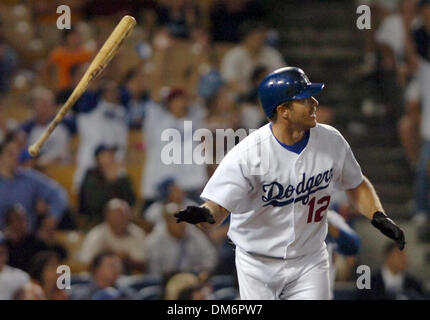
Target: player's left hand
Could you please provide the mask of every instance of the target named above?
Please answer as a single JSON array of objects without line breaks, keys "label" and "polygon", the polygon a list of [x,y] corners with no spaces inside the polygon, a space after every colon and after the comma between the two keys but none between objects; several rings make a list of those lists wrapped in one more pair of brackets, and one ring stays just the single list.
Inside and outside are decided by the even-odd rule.
[{"label": "player's left hand", "polygon": [[216,223],[214,218],[208,209],[204,207],[192,206],[187,206],[187,208],[174,214],[174,217],[178,218],[177,219],[177,223],[184,221],[193,224],[197,224],[202,222],[206,222],[212,224]]},{"label": "player's left hand", "polygon": [[399,249],[402,250],[405,246],[405,238],[404,233],[401,228],[398,227],[391,219],[386,216],[383,212],[378,211],[374,213],[373,218],[371,222],[373,226],[380,230],[383,234],[395,241]]}]

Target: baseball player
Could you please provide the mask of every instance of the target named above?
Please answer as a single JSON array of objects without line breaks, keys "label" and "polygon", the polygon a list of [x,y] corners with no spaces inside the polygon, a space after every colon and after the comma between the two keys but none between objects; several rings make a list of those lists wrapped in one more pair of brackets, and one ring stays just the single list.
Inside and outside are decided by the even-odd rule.
[{"label": "baseball player", "polygon": [[301,68],[287,67],[275,71],[264,78],[258,88],[261,104],[270,122],[252,133],[228,152],[206,185],[201,195],[206,202],[200,207],[190,206],[175,214],[178,223],[182,221],[198,225],[201,229],[208,229],[219,224],[231,213],[231,220],[228,235],[236,246],[236,265],[241,299],[328,299],[330,295],[328,254],[325,242],[327,231],[326,211],[329,206],[332,193],[336,190],[345,190],[358,211],[371,220],[372,225],[397,243],[401,250],[405,245],[404,233],[392,220],[387,217],[372,184],[364,177],[348,143],[335,128],[317,123],[315,112],[319,102],[313,97],[323,90],[324,83],[311,83]]}]

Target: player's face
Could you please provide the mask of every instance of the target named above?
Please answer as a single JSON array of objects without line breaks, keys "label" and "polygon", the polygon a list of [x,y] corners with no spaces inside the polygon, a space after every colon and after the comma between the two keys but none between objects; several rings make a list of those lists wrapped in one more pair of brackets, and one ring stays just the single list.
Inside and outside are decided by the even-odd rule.
[{"label": "player's face", "polygon": [[318,101],[313,97],[309,97],[309,98],[297,100],[294,100],[291,105],[289,114],[290,116],[290,122],[295,126],[301,129],[307,130],[308,129],[316,126],[317,121],[316,118],[316,110],[318,106]]}]

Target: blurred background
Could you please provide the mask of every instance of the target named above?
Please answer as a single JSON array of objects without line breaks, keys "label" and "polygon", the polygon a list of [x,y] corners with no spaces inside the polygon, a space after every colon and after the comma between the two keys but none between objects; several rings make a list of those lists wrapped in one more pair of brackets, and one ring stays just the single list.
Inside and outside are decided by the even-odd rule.
[{"label": "blurred background", "polygon": [[[181,143],[198,144],[184,128],[184,121],[192,121],[193,129],[255,129],[267,123],[258,101],[256,85],[267,74],[282,66],[299,66],[315,81],[327,84],[319,99],[318,121],[336,126],[351,145],[364,173],[373,182],[387,212],[406,232],[407,249],[400,252],[351,207],[342,193],[335,195],[328,215],[329,229],[327,240],[332,260],[333,299],[426,299],[430,290],[430,213],[429,194],[430,150],[430,0],[333,0],[320,1],[230,0],[143,0],[139,1],[89,0],[32,1],[2,0],[0,4],[0,299],[238,299],[233,247],[227,238],[228,220],[207,235],[191,225],[176,224],[172,215],[178,208],[201,202],[200,193],[217,164],[162,165],[159,157],[166,143],[160,140],[163,130],[175,127],[181,134]],[[133,15],[139,23],[100,78],[93,82],[45,144],[40,157],[32,159],[26,150],[39,136],[71,93],[96,53],[124,14]],[[356,290],[357,268],[360,264],[370,266],[372,274],[372,290]],[[57,287],[57,265],[69,265],[72,274],[71,289],[62,290]],[[371,30],[359,30],[356,25],[358,5],[371,7]],[[71,30],[57,30],[57,8],[67,4],[71,10]],[[219,150],[210,150],[208,159],[222,157]]]}]

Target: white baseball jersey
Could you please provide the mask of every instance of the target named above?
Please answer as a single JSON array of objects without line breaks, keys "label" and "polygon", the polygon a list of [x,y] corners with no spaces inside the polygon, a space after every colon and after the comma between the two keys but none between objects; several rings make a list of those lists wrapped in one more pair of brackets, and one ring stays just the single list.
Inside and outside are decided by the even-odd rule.
[{"label": "white baseball jersey", "polygon": [[326,246],[324,241],[327,233],[326,213],[333,189],[344,190],[356,188],[363,180],[363,175],[349,145],[340,133],[331,126],[319,124],[310,130],[308,143],[304,149],[298,154],[289,150],[274,137],[269,123],[251,134],[234,147],[224,158],[202,192],[201,197],[206,200],[210,200],[222,206],[231,212],[231,220],[228,235],[237,246],[246,252],[268,257],[289,259],[314,253]]}]

